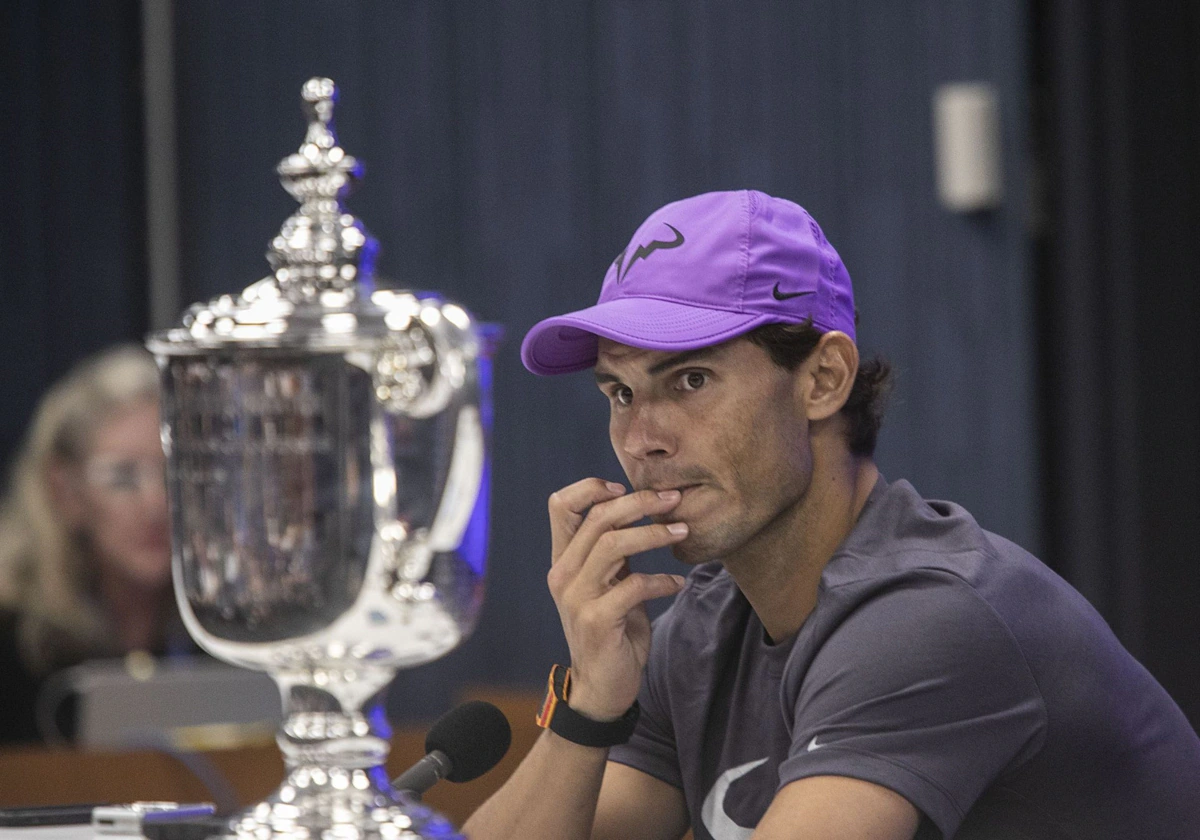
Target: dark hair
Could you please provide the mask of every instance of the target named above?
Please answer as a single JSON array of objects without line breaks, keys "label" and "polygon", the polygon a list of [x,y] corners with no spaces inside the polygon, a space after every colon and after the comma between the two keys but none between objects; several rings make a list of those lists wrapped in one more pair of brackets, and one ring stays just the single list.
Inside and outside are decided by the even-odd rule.
[{"label": "dark hair", "polygon": [[[890,363],[877,354],[873,358],[860,361],[851,392],[840,412],[848,422],[847,438],[850,451],[857,456],[873,456],[886,404],[892,385],[892,371]],[[745,338],[766,350],[776,364],[788,370],[794,370],[808,358],[824,334],[813,327],[810,319],[803,323],[769,324],[757,328],[745,334]]]}]

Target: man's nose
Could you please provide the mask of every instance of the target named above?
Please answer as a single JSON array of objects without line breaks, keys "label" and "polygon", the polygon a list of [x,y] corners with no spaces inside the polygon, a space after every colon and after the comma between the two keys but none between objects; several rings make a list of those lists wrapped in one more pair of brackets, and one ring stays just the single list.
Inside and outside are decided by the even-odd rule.
[{"label": "man's nose", "polygon": [[665,407],[649,403],[644,403],[632,409],[621,445],[624,452],[634,458],[667,458],[676,453],[676,439]]}]

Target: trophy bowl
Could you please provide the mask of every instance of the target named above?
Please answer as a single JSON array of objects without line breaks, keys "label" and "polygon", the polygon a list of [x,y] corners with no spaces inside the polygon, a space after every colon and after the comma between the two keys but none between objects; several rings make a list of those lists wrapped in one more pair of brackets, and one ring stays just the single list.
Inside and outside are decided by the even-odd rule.
[{"label": "trophy bowl", "polygon": [[281,690],[284,717],[278,736],[288,774],[273,796],[230,821],[227,834],[253,838],[394,838],[455,836],[450,824],[412,798],[391,790],[385,768],[391,734],[384,710],[385,691],[396,670],[431,661],[454,649],[473,630],[482,602],[487,543],[491,332],[462,308],[435,295],[375,289],[371,277],[376,243],[340,202],[361,175],[360,165],[337,145],[331,118],[337,91],[329,79],[311,79],[302,90],[310,122],[304,144],[279,165],[280,179],[301,205],[270,245],[271,274],[240,293],[190,307],[179,326],[152,335],[147,343],[160,364],[175,591],[184,623],[202,648],[225,662],[270,673]]}]

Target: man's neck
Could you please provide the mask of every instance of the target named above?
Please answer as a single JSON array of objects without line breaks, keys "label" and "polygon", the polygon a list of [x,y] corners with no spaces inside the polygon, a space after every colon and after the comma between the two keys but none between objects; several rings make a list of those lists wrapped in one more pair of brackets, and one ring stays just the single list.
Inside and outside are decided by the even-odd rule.
[{"label": "man's neck", "polygon": [[815,451],[812,479],[805,495],[734,557],[726,558],[724,565],[752,606],[771,639],[778,642],[794,635],[815,607],[820,579],[825,566],[853,528],[878,478],[878,469],[872,459],[856,457],[843,450],[824,459]]}]

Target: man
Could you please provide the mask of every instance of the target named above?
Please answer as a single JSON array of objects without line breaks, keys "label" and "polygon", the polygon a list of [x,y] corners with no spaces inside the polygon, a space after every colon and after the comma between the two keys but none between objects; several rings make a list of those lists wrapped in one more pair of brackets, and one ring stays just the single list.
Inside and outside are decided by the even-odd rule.
[{"label": "man", "polygon": [[[1078,593],[1021,548],[981,529],[962,507],[923,500],[908,483],[884,481],[872,459],[887,365],[859,362],[851,278],[813,219],[800,206],[755,192],[708,193],[669,205],[650,215],[608,270],[597,306],[535,325],[522,345],[523,362],[536,374],[554,374],[594,367],[597,384],[610,401],[610,440],[634,490],[591,477],[551,496],[552,563],[548,578],[571,652],[570,671],[557,667],[540,721],[549,728],[505,786],[464,827],[471,840],[498,838],[678,839],[690,826],[698,840],[837,838],[1200,838],[1200,742],[1181,712]],[[664,545],[694,568],[688,577],[631,573],[625,558]],[[676,600],[651,631],[643,603],[668,594]]]}]

